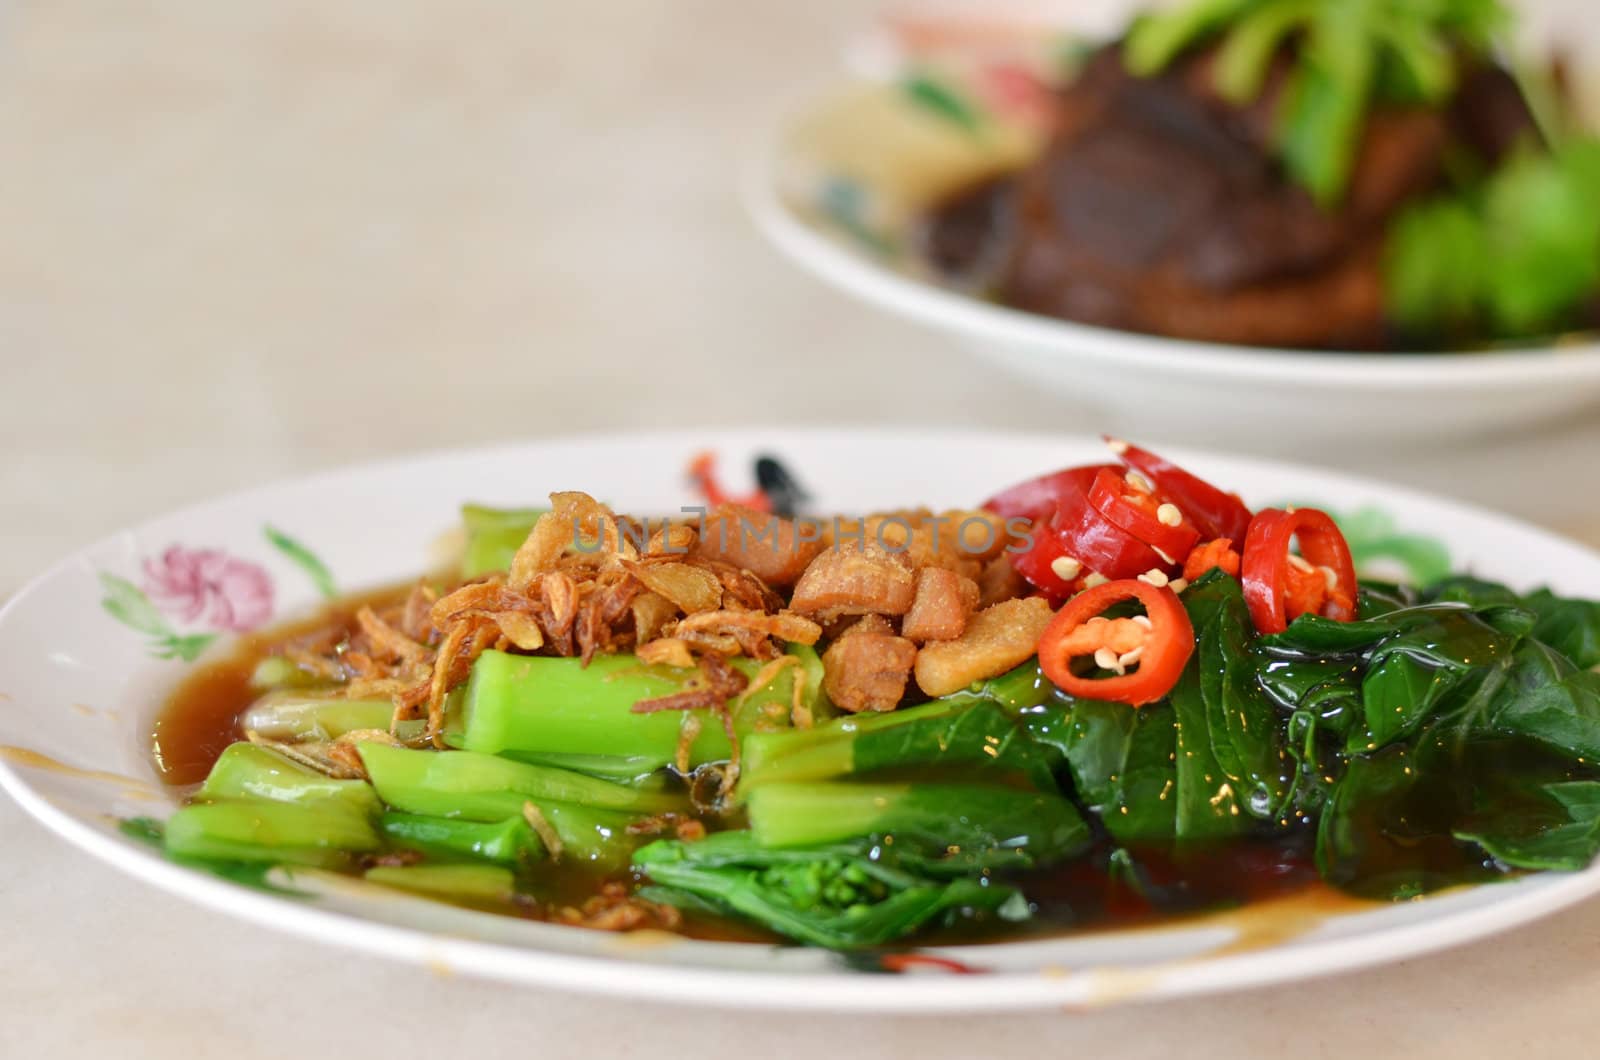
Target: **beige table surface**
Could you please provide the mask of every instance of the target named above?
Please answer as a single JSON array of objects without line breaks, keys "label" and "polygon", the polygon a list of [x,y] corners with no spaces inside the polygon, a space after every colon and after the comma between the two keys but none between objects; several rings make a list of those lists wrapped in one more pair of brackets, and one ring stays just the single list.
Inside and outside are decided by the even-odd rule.
[{"label": "beige table surface", "polygon": [[[841,37],[865,12],[850,1],[579,4],[363,2],[333,5],[55,1],[0,8],[0,596],[53,559],[126,523],[228,488],[390,452],[588,429],[690,423],[885,421],[1094,429],[1048,396],[978,370],[950,341],[856,305],[793,271],[760,243],[733,198],[737,158],[777,98],[832,65]],[[1075,1015],[901,1019],[794,1017],[677,1010],[461,980],[296,941],[198,909],[114,873],[52,838],[0,799],[0,1057],[596,1056],[977,1055],[1389,1056],[1592,1055],[1600,984],[1600,902],[1505,937],[1388,968],[1223,998]],[[1323,453],[1323,459],[1511,510],[1600,544],[1600,413],[1534,434],[1431,451]],[[1581,17],[1588,0],[1568,0],[1556,14]]]}]

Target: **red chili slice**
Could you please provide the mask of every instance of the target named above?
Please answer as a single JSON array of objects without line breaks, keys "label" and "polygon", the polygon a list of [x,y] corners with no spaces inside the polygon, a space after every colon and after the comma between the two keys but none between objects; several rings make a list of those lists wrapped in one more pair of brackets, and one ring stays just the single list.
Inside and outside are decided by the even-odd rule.
[{"label": "red chili slice", "polygon": [[[1012,555],[1012,565],[1029,582],[1057,601],[1068,598],[1083,587],[1083,579],[1092,572],[1108,579],[1132,578],[1152,570],[1168,571],[1169,567],[1154,550],[1105,517],[1091,504],[1085,491],[1066,491],[1048,521],[1034,520],[1032,533],[1033,545],[1028,551]],[[1069,561],[1071,577],[1065,577],[1056,561]]]},{"label": "red chili slice", "polygon": [[1084,577],[1090,572],[1079,565],[1073,578],[1063,578],[1056,570],[1056,561],[1063,558],[1076,559],[1069,556],[1064,535],[1058,534],[1047,524],[1032,531],[1032,546],[1026,551],[1015,553],[1010,556],[1012,566],[1022,578],[1041,592],[1055,604],[1064,601],[1082,589]]},{"label": "red chili slice", "polygon": [[1102,515],[1169,559],[1169,565],[1180,564],[1200,539],[1200,532],[1183,514],[1179,506],[1153,494],[1144,492],[1129,483],[1120,469],[1102,469],[1096,475],[1089,493],[1090,502]]},{"label": "red chili slice", "polygon": [[979,974],[979,969],[952,959],[919,953],[891,953],[881,955],[878,959],[880,965],[884,970],[895,973],[903,973],[919,968],[927,968],[954,974]]},{"label": "red chili slice", "polygon": [[[1039,663],[1046,677],[1059,689],[1078,698],[1124,703],[1137,707],[1163,698],[1177,683],[1196,645],[1192,623],[1177,595],[1170,588],[1154,586],[1136,579],[1123,579],[1085,591],[1065,604],[1042,633],[1038,649]],[[1103,614],[1109,607],[1131,598],[1145,606],[1144,618],[1105,619]],[[1100,669],[1117,671],[1117,676],[1098,678],[1077,675],[1071,668],[1073,658],[1092,657]]]},{"label": "red chili slice", "polygon": [[1117,469],[1117,465],[1101,464],[1072,467],[1030,479],[1007,488],[983,503],[980,507],[1006,518],[1021,517],[1033,520],[1046,519],[1063,498],[1088,491],[1097,472],[1104,468]]},{"label": "red chili slice", "polygon": [[715,469],[716,455],[708,451],[697,454],[689,464],[688,473],[696,488],[710,507],[715,508],[727,504],[738,505],[762,512],[770,512],[772,508],[771,498],[760,488],[745,496],[736,496],[728,493],[720,486]]},{"label": "red chili slice", "polygon": [[[1242,588],[1255,627],[1264,635],[1282,632],[1293,619],[1310,612],[1342,622],[1356,618],[1357,578],[1349,547],[1338,527],[1326,513],[1315,509],[1264,509],[1249,524],[1242,556]],[[1291,551],[1292,543],[1298,538],[1301,552],[1297,557]]]},{"label": "red chili slice", "polygon": [[1141,448],[1107,437],[1107,441],[1126,464],[1145,475],[1159,492],[1178,506],[1205,538],[1228,538],[1234,541],[1243,541],[1251,518],[1250,509],[1235,495],[1223,491],[1159,456]]}]

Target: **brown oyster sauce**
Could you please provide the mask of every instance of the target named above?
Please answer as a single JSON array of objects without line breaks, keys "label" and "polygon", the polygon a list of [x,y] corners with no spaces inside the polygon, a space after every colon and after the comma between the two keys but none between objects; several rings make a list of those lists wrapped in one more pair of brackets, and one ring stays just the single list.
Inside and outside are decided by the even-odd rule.
[{"label": "brown oyster sauce", "polygon": [[359,608],[368,604],[376,609],[403,602],[411,588],[408,584],[340,598],[301,619],[242,637],[227,657],[194,669],[177,689],[156,718],[151,746],[155,766],[164,783],[178,787],[201,783],[226,746],[245,738],[239,720],[259,694],[251,685],[251,677],[258,663],[295,638],[332,626],[350,627]]},{"label": "brown oyster sauce", "polygon": [[[1233,952],[1276,945],[1310,931],[1328,917],[1381,904],[1344,894],[1321,881],[1312,862],[1310,833],[1296,833],[1284,838],[1243,840],[1196,849],[1177,857],[1147,853],[1140,861],[1147,867],[1153,891],[1161,895],[1160,909],[1108,871],[1106,848],[1068,863],[1007,880],[1018,884],[1037,908],[1034,917],[1019,926],[990,923],[924,932],[915,939],[917,945],[970,945],[1142,927],[1192,926],[1213,921],[1236,928],[1236,939],[1222,949]],[[152,757],[160,778],[170,787],[185,788],[201,782],[226,746],[244,738],[240,718],[258,696],[250,681],[257,664],[289,640],[332,625],[349,625],[361,605],[382,606],[403,601],[410,585],[336,600],[306,618],[242,638],[228,656],[197,668],[179,685],[156,719],[151,740]],[[578,865],[555,863],[539,867],[538,897],[547,902],[576,905],[597,892],[604,879]],[[694,939],[770,943],[783,941],[758,928],[730,920],[688,915],[679,933]]]}]

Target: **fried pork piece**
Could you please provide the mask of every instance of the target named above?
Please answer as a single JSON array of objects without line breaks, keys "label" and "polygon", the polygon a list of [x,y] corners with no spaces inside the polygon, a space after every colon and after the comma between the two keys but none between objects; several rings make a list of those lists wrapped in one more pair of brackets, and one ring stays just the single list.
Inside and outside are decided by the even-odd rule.
[{"label": "fried pork piece", "polygon": [[873,544],[865,545],[842,543],[823,552],[812,561],[800,578],[790,604],[792,610],[825,623],[844,615],[863,614],[904,615],[914,601],[916,580],[913,566],[905,556],[889,552]]},{"label": "fried pork piece", "polygon": [[819,532],[809,534],[795,521],[737,505],[719,506],[706,520],[693,554],[706,559],[719,560],[750,572],[772,587],[785,588],[793,586],[824,546]]},{"label": "fried pork piece", "polygon": [[914,601],[902,622],[902,636],[919,643],[936,640],[954,640],[962,635],[968,619],[979,600],[979,588],[976,582],[953,571],[938,567],[926,567],[918,571]]},{"label": "fried pork piece", "polygon": [[859,519],[839,519],[827,528],[825,537],[829,544],[867,543],[905,557],[915,569],[931,566],[945,568],[975,579],[985,562],[1003,550],[1008,541],[1003,519],[995,514],[977,510],[949,510],[936,514],[924,508],[896,510],[871,514]]},{"label": "fried pork piece", "polygon": [[1001,554],[986,563],[977,580],[979,588],[979,607],[986,607],[1025,595],[1029,589],[1027,582],[1015,569],[1008,554]]},{"label": "fried pork piece", "polygon": [[866,634],[870,633],[894,635],[897,631],[894,623],[884,616],[876,614],[870,614],[859,616],[851,616],[839,619],[834,623],[829,638],[832,642],[852,633]]},{"label": "fried pork piece", "polygon": [[999,603],[973,614],[960,638],[952,640],[931,642],[923,646],[916,659],[915,672],[918,685],[928,696],[942,696],[959,690],[974,682],[998,675],[1024,662],[1036,652],[1039,637],[1053,616],[1049,604],[1041,598],[1025,598]]},{"label": "fried pork piece", "polygon": [[904,637],[895,635],[889,621],[877,615],[869,615],[845,630],[823,655],[824,672],[823,689],[834,704],[851,713],[867,711],[881,712],[894,710],[902,699],[917,653],[916,645]]}]

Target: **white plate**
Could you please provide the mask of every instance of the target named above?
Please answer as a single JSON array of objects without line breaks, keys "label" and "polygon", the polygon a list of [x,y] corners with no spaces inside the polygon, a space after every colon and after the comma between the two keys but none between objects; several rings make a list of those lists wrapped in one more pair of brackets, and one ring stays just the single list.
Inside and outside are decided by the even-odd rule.
[{"label": "white plate", "polygon": [[[815,88],[779,117],[743,177],[745,201],[760,230],[794,263],[848,294],[949,335],[1001,369],[1059,393],[1065,408],[1119,434],[1159,421],[1164,437],[1243,447],[1271,437],[1280,450],[1313,454],[1320,444],[1380,446],[1399,440],[1430,440],[1537,423],[1586,407],[1600,398],[1600,340],[1570,337],[1555,346],[1458,353],[1357,353],[1284,350],[1170,339],[1063,321],[994,304],[946,285],[919,259],[914,232],[932,204],[984,175],[1016,168],[1039,150],[1043,135],[1036,111],[1002,87],[1040,72],[1055,52],[1040,41],[1012,40],[997,51],[994,35],[975,30],[970,45],[952,30],[934,55],[904,54],[871,37],[866,73],[841,75]],[[929,105],[928,94],[910,90],[914,81],[934,84],[950,105]],[[1080,18],[1094,16],[1098,5],[1078,5]],[[1105,33],[1102,17],[1088,31]]]},{"label": "white plate", "polygon": [[[618,935],[513,920],[405,898],[354,881],[301,874],[290,881],[308,897],[278,897],[172,864],[117,830],[116,818],[169,813],[174,801],[159,786],[148,755],[150,725],[160,703],[189,665],[149,655],[163,637],[209,637],[222,614],[209,610],[186,622],[172,615],[187,598],[174,593],[154,621],[131,611],[139,632],[103,609],[107,575],[144,585],[147,561],[169,575],[193,568],[194,553],[168,554],[171,547],[224,553],[201,561],[215,590],[196,591],[200,603],[233,602],[236,625],[303,614],[320,599],[310,567],[270,542],[263,528],[273,526],[319,557],[343,591],[394,583],[422,571],[462,501],[526,504],[555,489],[582,488],[635,512],[671,512],[689,501],[681,472],[694,451],[714,446],[732,475],[757,453],[777,453],[801,478],[823,511],[972,503],[1004,483],[1055,467],[1105,458],[1093,440],[1025,436],[776,430],[566,439],[392,461],[256,489],[161,518],[86,548],[31,583],[0,612],[0,780],[29,812],[69,841],[134,875],[193,901],[319,941],[501,979],[696,1003],[870,1011],[989,1010],[1160,998],[1274,982],[1410,956],[1526,922],[1600,890],[1600,868],[1466,889],[1422,901],[1306,920],[1301,934],[1265,939],[1249,917],[1224,917],[1153,929],[942,950],[987,974],[866,974],[823,951]],[[1374,505],[1392,514],[1401,529],[1437,535],[1461,567],[1527,587],[1548,582],[1571,594],[1600,596],[1600,556],[1533,528],[1449,502],[1328,473],[1191,451],[1169,454],[1254,503],[1312,499],[1339,511]],[[227,648],[221,633],[206,654]]]}]

